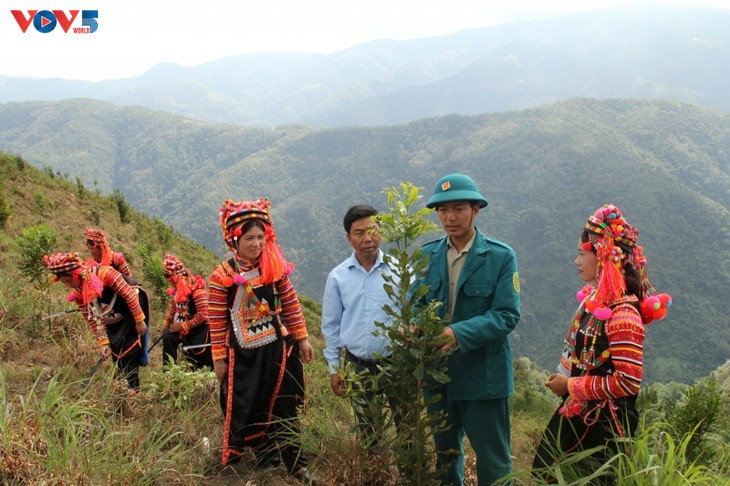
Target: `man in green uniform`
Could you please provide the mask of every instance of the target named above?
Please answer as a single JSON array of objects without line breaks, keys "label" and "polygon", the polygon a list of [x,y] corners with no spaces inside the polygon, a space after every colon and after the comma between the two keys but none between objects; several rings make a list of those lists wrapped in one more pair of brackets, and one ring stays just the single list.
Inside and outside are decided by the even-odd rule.
[{"label": "man in green uniform", "polygon": [[508,335],[515,327],[520,317],[519,281],[516,255],[508,245],[486,237],[476,228],[474,221],[481,209],[489,203],[479,192],[475,181],[464,174],[452,174],[439,179],[426,207],[435,208],[446,236],[423,247],[424,254],[430,259],[424,283],[430,288],[423,301],[435,300],[444,303],[439,309],[448,325],[440,336],[448,341],[440,350],[455,349],[448,359],[449,382],[436,392],[442,396],[430,411],[444,410],[448,415],[449,429],[435,435],[439,464],[447,466],[443,485],[462,485],[464,476],[463,437],[465,432],[476,454],[478,485],[488,485],[512,471],[510,451],[510,422],[508,398],[514,388],[511,350]]}]

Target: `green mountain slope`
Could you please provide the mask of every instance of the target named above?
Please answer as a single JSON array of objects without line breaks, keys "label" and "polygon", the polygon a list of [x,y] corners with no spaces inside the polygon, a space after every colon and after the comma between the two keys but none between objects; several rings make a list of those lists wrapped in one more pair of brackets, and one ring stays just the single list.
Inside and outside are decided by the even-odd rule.
[{"label": "green mountain slope", "polygon": [[[183,236],[158,218],[152,219],[128,207],[122,223],[117,201],[85,188],[78,180],[74,183],[69,181],[66,176],[48,169],[43,171],[30,165],[21,157],[0,152],[0,343],[14,342],[19,348],[32,347],[33,343],[23,342],[23,336],[45,328],[49,322],[40,317],[72,307],[64,300],[67,290],[62,284],[52,285],[47,298],[19,269],[24,254],[17,241],[31,228],[45,227],[55,242],[50,251],[74,251],[84,258],[90,257],[85,246],[84,230],[88,227],[103,228],[114,251],[123,252],[135,279],[142,282],[152,302],[151,337],[159,336],[169,297],[165,292],[167,285],[161,266],[163,253],[169,252],[179,257],[193,273],[199,274],[206,280],[220,260],[213,252]],[[319,304],[300,294],[308,321],[315,335],[319,326]],[[51,326],[65,324],[62,317],[51,322]],[[95,344],[89,334],[87,346],[95,350]]]},{"label": "green mountain slope", "polygon": [[0,149],[21,154],[34,164],[82,178],[104,190],[120,188],[133,206],[172,225],[178,231],[221,253],[217,211],[224,199],[269,196],[282,245],[297,267],[293,279],[302,293],[319,299],[328,271],[349,253],[340,220],[350,204],[365,202],[384,209],[383,187],[407,180],[423,187],[429,195],[437,178],[449,172],[462,171],[474,176],[491,205],[476,220],[484,232],[511,244],[518,254],[523,285],[523,318],[514,335],[516,354],[527,356],[546,367],[554,367],[575,303],[573,296],[580,286],[573,264],[577,234],[589,212],[609,201],[621,206],[628,220],[640,228],[649,263],[649,275],[659,290],[674,295],[670,317],[649,327],[646,347],[648,380],[687,381],[706,374],[730,358],[730,329],[721,305],[730,282],[730,258],[728,246],[730,199],[730,120],[727,113],[669,102],[576,99],[526,111],[468,117],[454,116],[429,119],[393,127],[316,130],[300,127],[252,130],[233,126],[207,124],[140,109],[130,109],[84,99],[53,103],[13,103],[0,106]]},{"label": "green mountain slope", "polygon": [[326,55],[285,52],[240,54],[189,67],[163,62],[139,77],[93,82],[53,79],[34,79],[0,76],[0,101],[59,100],[83,96],[130,106],[141,106],[207,121],[266,126],[296,123],[326,127],[389,125],[453,113],[467,115],[524,109],[574,97],[668,99],[724,109],[730,108],[728,69],[730,62],[730,11],[699,6],[675,6],[648,4],[604,8],[553,18],[517,22],[463,31],[444,36],[404,41],[377,40]]}]

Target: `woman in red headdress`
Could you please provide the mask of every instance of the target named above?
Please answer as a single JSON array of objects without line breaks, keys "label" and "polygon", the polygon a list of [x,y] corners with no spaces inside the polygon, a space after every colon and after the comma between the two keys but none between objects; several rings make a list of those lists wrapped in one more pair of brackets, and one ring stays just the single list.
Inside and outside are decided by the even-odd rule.
[{"label": "woman in red headdress", "polygon": [[[578,464],[579,473],[585,478],[626,446],[624,439],[631,436],[638,423],[638,414],[635,406],[643,375],[643,345],[646,325],[653,320],[663,318],[672,299],[666,294],[658,295],[646,277],[644,250],[636,245],[639,231],[625,220],[619,208],[609,203],[594,212],[588,219],[578,241],[578,255],[575,261],[579,275],[586,284],[576,296],[580,304],[573,318],[558,368],[544,383],[551,391],[564,399],[544,431],[533,462],[533,474],[551,482],[555,481],[550,469],[564,460],[567,455],[600,446],[599,451]],[[615,479],[609,476],[604,480],[611,484]]]},{"label": "woman in red headdress", "polygon": [[214,368],[211,354],[208,321],[208,301],[205,282],[199,275],[193,275],[175,255],[165,254],[163,261],[163,273],[172,286],[167,291],[171,298],[170,305],[164,321],[164,327],[162,336],[163,348],[163,367],[170,359],[176,363],[178,347],[182,344],[184,353],[188,361],[197,369],[205,367]]},{"label": "woman in red headdress", "polygon": [[240,459],[245,447],[252,447],[258,466],[266,467],[283,461],[289,473],[300,477],[308,475],[305,459],[298,444],[298,426],[297,411],[304,399],[304,380],[302,363],[311,363],[314,358],[300,302],[289,278],[293,267],[285,259],[277,242],[269,211],[270,201],[261,198],[255,201],[226,201],[220,211],[220,221],[224,239],[233,256],[219,265],[209,278],[209,321],[215,372],[221,385],[221,405],[225,416],[222,461],[224,465]]},{"label": "woman in red headdress", "polygon": [[[56,253],[44,256],[44,262],[49,270],[55,275],[56,279],[72,290],[67,300],[75,302],[90,326],[98,344],[100,353],[103,358],[111,357],[128,383],[130,395],[135,395],[139,390],[139,364],[146,364],[146,354],[143,343],[147,330],[147,310],[146,295],[127,283],[122,274],[110,266],[91,266],[74,253]],[[144,302],[139,301],[144,296]]]},{"label": "woman in red headdress", "polygon": [[105,234],[100,230],[91,228],[87,228],[85,232],[86,245],[92,257],[88,262],[93,265],[103,265],[110,266],[128,277],[133,277],[124,257],[123,253],[119,252],[113,252],[109,245]]}]

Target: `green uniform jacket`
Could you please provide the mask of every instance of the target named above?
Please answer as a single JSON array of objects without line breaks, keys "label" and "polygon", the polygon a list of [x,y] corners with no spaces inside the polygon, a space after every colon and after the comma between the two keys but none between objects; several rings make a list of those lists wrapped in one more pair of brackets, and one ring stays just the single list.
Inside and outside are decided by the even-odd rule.
[{"label": "green uniform jacket", "polygon": [[[451,381],[447,384],[446,400],[487,400],[507,397],[514,391],[514,385],[511,350],[508,335],[515,327],[520,317],[520,299],[517,260],[513,249],[504,243],[487,238],[477,229],[475,240],[468,253],[457,284],[456,300],[451,327],[454,331],[459,347],[448,359],[448,372]],[[423,252],[429,259],[429,266],[424,282],[430,289],[424,298],[426,303],[434,300],[444,303],[439,308],[440,315],[448,320],[449,282],[446,257],[447,243],[445,238],[424,245]]]}]

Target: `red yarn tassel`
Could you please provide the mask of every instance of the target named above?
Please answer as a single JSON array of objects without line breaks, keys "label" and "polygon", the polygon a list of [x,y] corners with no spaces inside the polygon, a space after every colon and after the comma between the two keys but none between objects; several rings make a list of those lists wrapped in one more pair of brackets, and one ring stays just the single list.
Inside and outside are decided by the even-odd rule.
[{"label": "red yarn tassel", "polygon": [[270,226],[266,226],[266,243],[259,260],[260,266],[261,280],[263,284],[266,284],[280,280],[286,272],[288,267],[287,263],[276,240],[276,236],[274,231]]},{"label": "red yarn tassel", "polygon": [[182,303],[186,301],[190,295],[192,291],[192,289],[185,276],[180,274],[177,279],[176,285],[175,300],[176,303]]},{"label": "red yarn tassel", "polygon": [[112,265],[113,261],[113,256],[110,246],[100,243],[98,244],[102,247],[102,252],[99,264],[102,265],[108,266]]},{"label": "red yarn tassel", "polygon": [[607,244],[601,245],[597,249],[597,255],[602,265],[601,271],[599,276],[596,295],[599,302],[608,305],[622,296],[626,289],[625,281],[620,269],[621,263],[620,259],[616,262],[611,261],[613,248],[613,244]]},{"label": "red yarn tassel", "polygon": [[84,305],[88,305],[103,294],[103,284],[95,273],[89,270],[81,270],[81,276],[82,280],[81,293],[82,301]]}]

